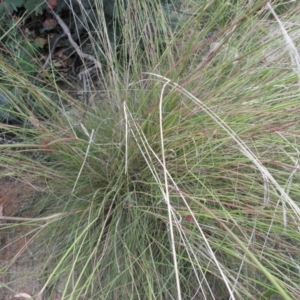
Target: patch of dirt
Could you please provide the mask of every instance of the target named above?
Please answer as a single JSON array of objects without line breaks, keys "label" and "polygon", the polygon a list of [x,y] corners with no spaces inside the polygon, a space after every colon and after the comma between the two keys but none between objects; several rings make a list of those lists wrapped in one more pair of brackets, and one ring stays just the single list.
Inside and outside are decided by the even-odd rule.
[{"label": "patch of dirt", "polygon": [[5,179],[0,179],[0,217],[7,216],[13,216],[23,209],[26,204],[25,200],[33,194],[34,190],[31,186],[15,179],[9,179],[3,178]]},{"label": "patch of dirt", "polygon": [[36,271],[41,268],[37,262],[31,257],[28,247],[32,234],[28,225],[20,226],[20,222],[11,220],[10,217],[16,217],[20,212],[24,210],[36,195],[36,191],[33,186],[16,179],[1,178],[0,181],[0,300],[26,299],[23,297],[14,297],[19,296],[23,293],[30,295],[35,295],[40,289],[38,277],[40,273]]}]

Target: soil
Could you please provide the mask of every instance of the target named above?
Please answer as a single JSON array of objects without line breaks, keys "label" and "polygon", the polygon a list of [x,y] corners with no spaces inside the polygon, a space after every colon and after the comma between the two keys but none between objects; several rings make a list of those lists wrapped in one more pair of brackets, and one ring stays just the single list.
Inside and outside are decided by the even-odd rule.
[{"label": "soil", "polygon": [[[1,178],[0,181],[0,300],[27,299],[31,299],[25,296],[30,296],[37,295],[42,287],[39,279],[39,275],[43,267],[39,260],[37,255],[32,253],[29,248],[31,241],[33,229],[24,222],[24,226],[16,226],[16,224],[20,225],[20,221],[11,219],[10,217],[18,218],[19,214],[30,204],[32,200],[37,198],[37,193],[35,188],[31,185],[16,179]],[[40,300],[45,299],[40,296]]]}]

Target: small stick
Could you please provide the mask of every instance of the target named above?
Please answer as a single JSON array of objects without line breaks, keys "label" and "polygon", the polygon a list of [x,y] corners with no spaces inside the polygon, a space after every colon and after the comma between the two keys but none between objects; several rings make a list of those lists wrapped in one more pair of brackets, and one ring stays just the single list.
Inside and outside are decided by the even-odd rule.
[{"label": "small stick", "polygon": [[53,54],[55,50],[57,44],[61,39],[62,38],[67,34],[64,33],[60,35],[55,39],[55,40],[52,47],[51,46],[50,52],[48,56],[44,65],[43,64],[43,68],[45,71],[48,67]]},{"label": "small stick", "polygon": [[51,12],[56,19],[58,23],[61,27],[63,31],[67,36],[69,40],[69,41],[81,59],[86,59],[93,62],[97,68],[99,68],[102,76],[102,66],[100,62],[91,55],[84,53],[81,50],[77,44],[73,39],[69,29],[62,19],[52,10],[51,11]]}]

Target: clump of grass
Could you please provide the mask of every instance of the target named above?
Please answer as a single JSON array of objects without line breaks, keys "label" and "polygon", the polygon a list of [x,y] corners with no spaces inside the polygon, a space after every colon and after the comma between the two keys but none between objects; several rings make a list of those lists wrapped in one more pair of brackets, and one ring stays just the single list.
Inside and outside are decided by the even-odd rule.
[{"label": "clump of grass", "polygon": [[[22,214],[24,224],[30,225],[28,248],[32,256],[43,263],[35,266],[40,275],[41,288],[34,296],[37,300],[43,297],[69,299],[218,299],[268,299],[278,294],[284,299],[293,299],[299,292],[299,206],[298,202],[299,186],[299,156],[298,79],[287,52],[278,52],[278,56],[271,56],[274,40],[265,38],[272,23],[259,15],[235,16],[215,32],[216,15],[210,12],[212,21],[201,25],[201,18],[206,10],[204,4],[193,8],[198,13],[189,19],[175,33],[166,26],[164,14],[156,7],[145,6],[137,8],[147,16],[155,9],[159,28],[147,31],[144,15],[135,15],[134,20],[129,19],[130,9],[124,12],[124,24],[122,55],[108,43],[108,37],[105,30],[98,31],[107,64],[104,78],[99,78],[105,87],[100,96],[98,90],[92,90],[89,105],[85,107],[75,99],[59,97],[60,101],[50,104],[49,97],[39,89],[32,89],[28,91],[48,113],[47,117],[36,118],[31,127],[2,125],[2,129],[15,135],[19,145],[1,145],[1,164],[7,166],[7,174],[38,184],[41,195]],[[73,113],[81,116],[74,121],[66,107],[71,101]],[[95,28],[106,28],[102,13]],[[283,24],[293,16],[287,14],[281,17]],[[14,79],[21,83],[24,77],[15,75]],[[29,109],[25,118],[36,115]],[[189,28],[200,28],[191,33]],[[244,7],[250,12],[254,7]]]}]

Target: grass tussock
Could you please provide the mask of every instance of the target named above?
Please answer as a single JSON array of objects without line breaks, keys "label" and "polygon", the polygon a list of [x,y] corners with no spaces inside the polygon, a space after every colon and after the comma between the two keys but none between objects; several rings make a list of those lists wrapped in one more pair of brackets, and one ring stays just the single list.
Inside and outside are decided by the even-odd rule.
[{"label": "grass tussock", "polygon": [[[0,145],[2,176],[17,178],[34,186],[38,194],[15,219],[0,229],[6,235],[12,227],[20,227],[27,238],[26,246],[14,259],[29,254],[39,262],[31,272],[39,272],[40,289],[32,296],[36,299],[59,297],[63,299],[273,299],[295,299],[299,293],[299,166],[299,98],[298,53],[289,49],[297,49],[299,42],[296,8],[288,11],[276,20],[262,2],[253,6],[242,1],[230,9],[230,15],[218,23],[220,11],[212,9],[214,3],[197,4],[188,1],[181,8],[186,12],[177,28],[169,27],[167,16],[158,7],[134,2],[121,14],[122,36],[116,44],[110,40],[108,25],[119,31],[119,25],[105,23],[101,8],[94,24],[94,55],[98,60],[107,62],[92,89],[88,91],[88,106],[60,90],[53,74],[47,78],[52,88],[46,91],[1,60],[1,69],[7,71],[7,82],[14,82],[21,97],[12,97],[10,109],[18,116],[18,124],[1,123],[1,135],[15,143]],[[284,29],[287,23],[294,24],[284,34],[278,25],[279,19]],[[4,278],[9,272],[11,265],[1,268]],[[155,20],[145,17],[154,13]],[[134,10],[142,12],[131,17]],[[186,16],[192,8],[193,15]],[[11,283],[5,282],[7,290]]]}]

